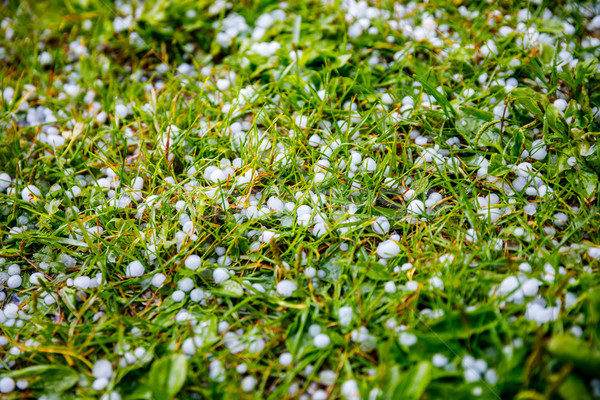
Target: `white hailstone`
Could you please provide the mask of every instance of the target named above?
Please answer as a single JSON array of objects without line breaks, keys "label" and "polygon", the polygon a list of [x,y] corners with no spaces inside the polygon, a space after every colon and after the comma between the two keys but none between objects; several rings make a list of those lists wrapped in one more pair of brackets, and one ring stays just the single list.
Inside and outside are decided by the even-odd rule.
[{"label": "white hailstone", "polygon": [[230,88],[230,83],[229,79],[218,79],[216,83],[217,89],[220,91],[225,91]]},{"label": "white hailstone", "polygon": [[183,342],[182,347],[182,349],[183,353],[189,356],[195,355],[196,347],[194,342],[194,338],[188,338]]},{"label": "white hailstone", "polygon": [[477,233],[474,229],[470,228],[471,229],[468,229],[465,235],[465,240],[470,243],[473,243],[477,242],[478,237]]},{"label": "white hailstone", "polygon": [[41,192],[36,186],[32,185],[28,185],[22,190],[21,195],[22,199],[27,202],[32,203],[36,203],[41,196]]},{"label": "white hailstone", "polygon": [[256,384],[257,383],[255,378],[251,376],[246,376],[242,381],[242,389],[246,392],[251,392],[254,388]]},{"label": "white hailstone", "polygon": [[220,334],[221,334],[228,330],[230,326],[230,324],[226,321],[220,321],[217,327],[219,335]]},{"label": "white hailstone", "polygon": [[108,116],[107,112],[103,111],[101,111],[96,115],[95,119],[98,123],[103,124],[107,121],[108,117]]},{"label": "white hailstone", "polygon": [[316,237],[320,237],[326,234],[328,230],[327,226],[325,223],[321,222],[318,223],[317,222],[313,228],[313,235]]},{"label": "white hailstone", "polygon": [[194,302],[198,302],[205,298],[205,294],[203,290],[199,288],[195,288],[197,289],[193,289],[190,293],[190,299]]},{"label": "white hailstone", "polygon": [[520,287],[520,283],[517,277],[513,276],[509,276],[503,280],[500,285],[498,289],[498,295],[503,296],[518,296],[522,294],[515,291]]},{"label": "white hailstone", "polygon": [[52,56],[49,52],[45,51],[38,56],[38,60],[41,65],[49,65],[52,61]]},{"label": "white hailstone", "polygon": [[317,273],[316,269],[313,267],[306,267],[304,271],[304,273],[307,278],[311,279],[315,277]]},{"label": "white hailstone", "polygon": [[594,259],[599,259],[600,257],[600,247],[589,247],[587,251],[589,257],[593,258]]},{"label": "white hailstone", "polygon": [[437,289],[442,290],[444,289],[444,283],[440,277],[435,276],[431,278],[430,277],[429,282],[430,286]]},{"label": "white hailstone", "polygon": [[27,380],[25,379],[21,379],[16,382],[17,389],[23,390],[27,389],[27,388],[29,384]]},{"label": "white hailstone", "polygon": [[8,279],[6,283],[9,288],[14,289],[15,289],[21,286],[22,280],[22,279],[20,275],[13,275]]},{"label": "white hailstone", "polygon": [[172,293],[172,297],[173,301],[178,302],[182,302],[185,298],[185,292],[184,292],[181,290],[177,290]]},{"label": "white hailstone", "polygon": [[556,99],[553,104],[561,113],[564,112],[568,105],[567,101],[563,99]]},{"label": "white hailstone", "polygon": [[410,280],[412,281],[408,281],[405,286],[408,291],[416,291],[418,288],[418,282],[414,281]]},{"label": "white hailstone", "polygon": [[271,239],[272,239],[278,236],[274,231],[269,230],[265,230],[261,232],[259,241],[260,240],[263,243],[270,243]]},{"label": "white hailstone", "polygon": [[308,145],[312,147],[318,147],[323,144],[323,142],[320,136],[316,134],[313,134],[308,140]]},{"label": "white hailstone", "polygon": [[423,214],[425,211],[425,207],[424,203],[420,200],[412,200],[407,207],[407,211],[412,214]]},{"label": "white hailstone", "polygon": [[120,394],[116,391],[113,391],[109,393],[105,393],[100,399],[101,400],[120,400],[122,399]]},{"label": "white hailstone", "polygon": [[44,277],[42,273],[36,272],[30,275],[32,276],[29,277],[29,281],[31,285],[39,285],[40,281],[40,279],[43,279]]},{"label": "white hailstone", "polygon": [[267,207],[273,212],[281,212],[285,211],[285,206],[283,202],[283,201],[278,198],[273,196],[268,199],[267,203]]},{"label": "white hailstone", "polygon": [[127,106],[121,104],[117,104],[115,107],[115,112],[118,117],[122,119],[126,118],[128,114],[129,110],[128,110]]},{"label": "white hailstone", "polygon": [[479,372],[480,374],[484,373],[487,369],[487,363],[486,361],[482,359],[479,359],[475,361],[473,368]]},{"label": "white hailstone", "polygon": [[186,258],[185,262],[185,266],[189,269],[193,270],[197,270],[201,263],[201,258],[197,255],[191,255]]},{"label": "white hailstone", "polygon": [[308,117],[300,114],[299,114],[294,117],[294,121],[297,126],[301,129],[306,129],[308,126]]},{"label": "white hailstone", "polygon": [[327,400],[328,396],[327,392],[325,390],[321,389],[317,390],[312,394],[311,400]]},{"label": "white hailstone", "polygon": [[286,353],[282,353],[279,357],[279,363],[283,366],[285,367],[290,366],[293,360],[292,354],[288,352],[284,352]]},{"label": "white hailstone", "polygon": [[213,272],[213,278],[216,284],[218,284],[222,283],[226,281],[230,278],[230,276],[228,272],[225,268],[219,267],[220,268],[216,268]]},{"label": "white hailstone", "polygon": [[65,144],[66,140],[63,136],[57,135],[48,135],[47,139],[46,140],[48,144],[52,147],[57,148],[61,147]]},{"label": "white hailstone", "polygon": [[287,297],[292,296],[293,292],[298,288],[295,282],[286,279],[281,281],[277,284],[277,293],[282,296]]},{"label": "white hailstone", "polygon": [[177,284],[178,289],[181,290],[186,293],[190,291],[194,288],[194,281],[190,278],[185,278],[180,280]]},{"label": "white hailstone", "polygon": [[158,287],[162,286],[166,279],[166,276],[160,272],[152,277],[151,283],[153,287]]},{"label": "white hailstone", "polygon": [[209,179],[210,181],[215,183],[222,182],[227,180],[227,176],[224,171],[218,168],[215,169],[215,170],[211,172]]},{"label": "white hailstone", "polygon": [[13,264],[8,267],[7,272],[10,276],[17,275],[18,275],[21,273],[20,266],[17,264]]},{"label": "white hailstone", "polygon": [[481,379],[481,377],[480,372],[473,368],[466,368],[464,371],[464,377],[466,382],[470,383],[475,382]]},{"label": "white hailstone", "polygon": [[537,295],[540,286],[541,286],[542,282],[534,278],[532,278],[525,281],[522,285],[521,290],[525,296],[530,297]]},{"label": "white hailstone", "polygon": [[536,213],[537,207],[537,203],[528,203],[523,209],[526,214],[530,216],[534,215]]},{"label": "white hailstone", "polygon": [[432,359],[432,364],[436,367],[440,368],[445,367],[448,363],[448,358],[442,354],[438,353],[434,355]]},{"label": "white hailstone", "polygon": [[377,251],[378,256],[384,259],[392,258],[400,253],[400,248],[398,244],[393,240],[389,239],[378,244]]},{"label": "white hailstone", "polygon": [[356,381],[351,379],[344,382],[341,387],[341,395],[347,399],[350,400],[360,399],[360,392]]},{"label": "white hailstone", "polygon": [[386,293],[392,294],[396,292],[396,286],[394,282],[393,281],[389,281],[385,283],[384,289]]},{"label": "white hailstone", "polygon": [[266,342],[261,338],[253,338],[255,339],[251,340],[248,346],[248,351],[253,354],[255,354],[261,352],[264,348],[266,344]]},{"label": "white hailstone", "polygon": [[487,369],[489,370],[485,371],[485,380],[492,385],[495,385],[498,381],[498,376],[495,370],[493,369]]},{"label": "white hailstone", "polygon": [[97,391],[100,391],[107,387],[109,383],[109,380],[105,378],[97,378],[92,384],[92,388]]},{"label": "white hailstone", "polygon": [[12,392],[15,388],[15,383],[13,379],[9,377],[5,377],[0,380],[0,393],[8,393]]},{"label": "white hailstone", "polygon": [[247,372],[247,365],[246,363],[242,363],[237,366],[236,365],[236,370],[239,374],[243,374]]},{"label": "white hailstone", "polygon": [[83,290],[87,290],[90,286],[91,280],[88,276],[78,276],[80,277],[76,277],[73,281],[73,286],[74,286]]},{"label": "white hailstone", "polygon": [[137,277],[141,276],[145,273],[145,269],[141,262],[136,260],[130,263],[126,268],[126,276],[129,277]]},{"label": "white hailstone", "polygon": [[363,167],[365,171],[371,172],[376,170],[377,165],[376,161],[371,158],[366,158],[363,162]]},{"label": "white hailstone", "polygon": [[545,143],[542,139],[538,139],[533,141],[532,145],[532,149],[529,156],[536,160],[542,160],[546,157],[547,153],[547,151]]},{"label": "white hailstone", "polygon": [[405,263],[400,267],[400,271],[408,271],[415,267],[414,266],[412,263]]},{"label": "white hailstone", "polygon": [[320,325],[316,324],[312,324],[309,328],[309,334],[314,337],[320,333],[321,333],[322,329]]},{"label": "white hailstone", "polygon": [[338,317],[340,326],[345,327],[349,326],[352,321],[353,317],[353,311],[352,307],[348,306],[343,306],[345,307],[341,307],[338,311]]},{"label": "white hailstone", "polygon": [[371,227],[374,233],[379,234],[386,234],[389,232],[390,228],[390,224],[387,218],[383,216],[378,216],[375,220],[371,225]]},{"label": "white hailstone", "polygon": [[113,372],[112,364],[107,360],[103,359],[97,361],[96,362],[93,367],[92,371],[92,375],[96,378],[107,378],[107,379],[111,377]]},{"label": "white hailstone", "polygon": [[220,360],[214,360],[210,363],[209,368],[209,375],[210,379],[218,382],[222,382],[223,381],[225,377],[224,375],[225,371]]},{"label": "white hailstone", "polygon": [[326,334],[320,333],[314,337],[313,341],[314,345],[318,348],[325,348],[329,346],[330,342],[330,338]]},{"label": "white hailstone", "polygon": [[536,302],[531,302],[527,304],[525,315],[525,318],[532,321],[536,322],[540,325],[558,319],[560,311],[560,306],[547,308],[540,304]]},{"label": "white hailstone", "polygon": [[400,332],[399,336],[399,340],[400,344],[406,347],[409,347],[417,343],[417,337],[413,334],[406,332]]}]

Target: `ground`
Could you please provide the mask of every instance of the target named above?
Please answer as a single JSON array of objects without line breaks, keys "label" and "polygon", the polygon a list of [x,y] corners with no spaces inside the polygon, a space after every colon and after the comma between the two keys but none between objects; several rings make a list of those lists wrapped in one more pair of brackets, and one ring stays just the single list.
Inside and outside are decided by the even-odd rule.
[{"label": "ground", "polygon": [[0,10],[0,395],[4,399],[247,399],[587,399],[600,397],[600,326],[598,177],[600,158],[597,141],[600,128],[600,3],[568,1],[484,1],[436,0],[426,3],[331,1],[110,1],[104,0],[6,1]]}]

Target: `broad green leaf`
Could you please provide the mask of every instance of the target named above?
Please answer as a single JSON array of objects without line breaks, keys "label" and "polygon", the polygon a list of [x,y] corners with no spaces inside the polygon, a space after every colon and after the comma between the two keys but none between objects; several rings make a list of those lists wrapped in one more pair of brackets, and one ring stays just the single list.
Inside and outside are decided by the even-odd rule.
[{"label": "broad green leaf", "polygon": [[442,94],[428,82],[422,77],[415,75],[414,74],[413,78],[421,83],[426,93],[434,97],[443,109],[445,114],[447,118],[453,120],[457,114],[453,107],[444,95]]},{"label": "broad green leaf", "polygon": [[216,291],[221,294],[232,297],[241,297],[243,294],[243,287],[238,283],[232,280],[227,280],[221,284],[221,287]]},{"label": "broad green leaf", "polygon": [[49,201],[44,204],[44,207],[48,214],[51,215],[55,214],[59,209],[60,204],[62,203],[62,199],[56,198],[58,199],[53,199]]},{"label": "broad green leaf", "polygon": [[385,398],[390,400],[397,399],[419,399],[424,393],[432,379],[432,366],[430,362],[426,361],[422,361],[405,372],[401,372],[398,364],[392,367],[388,376],[389,383]]},{"label": "broad green leaf", "polygon": [[341,276],[341,271],[342,267],[338,262],[337,258],[326,261],[320,268],[326,271],[326,276],[322,279],[325,281],[331,282],[333,283],[338,282]]},{"label": "broad green leaf", "polygon": [[458,338],[464,339],[476,334],[489,330],[498,323],[498,319],[493,307],[489,306],[482,306],[475,310],[470,312],[453,311],[447,313],[443,316],[429,324],[428,331],[420,335],[427,337],[431,336],[438,337],[443,339]]},{"label": "broad green leaf", "polygon": [[591,397],[584,382],[577,376],[573,374],[569,374],[560,385],[558,389],[558,392],[561,397],[566,400],[578,399],[579,400],[591,400]]},{"label": "broad green leaf", "polygon": [[73,387],[79,380],[79,376],[77,372],[67,366],[55,365],[39,365],[17,370],[3,376],[11,376],[16,379],[27,378],[30,388],[42,390],[47,393],[54,394],[60,394]]},{"label": "broad green leaf", "polygon": [[560,361],[571,362],[584,371],[600,371],[600,353],[582,340],[569,335],[555,335],[548,343],[547,347],[549,352]]},{"label": "broad green leaf", "polygon": [[387,269],[387,267],[377,262],[370,262],[361,262],[357,264],[357,265],[362,272],[366,274],[367,277],[373,280],[386,281],[392,279],[392,275]]},{"label": "broad green leaf", "polygon": [[187,359],[185,355],[181,354],[175,354],[156,361],[152,365],[149,375],[149,384],[156,400],[165,400],[172,399],[182,388],[187,376]]}]

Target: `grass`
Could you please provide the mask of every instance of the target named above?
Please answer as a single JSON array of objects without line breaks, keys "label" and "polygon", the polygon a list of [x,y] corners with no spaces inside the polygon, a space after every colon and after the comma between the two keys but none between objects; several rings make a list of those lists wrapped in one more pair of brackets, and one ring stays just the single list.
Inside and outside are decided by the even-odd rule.
[{"label": "grass", "polygon": [[[233,2],[148,2],[69,1],[9,2],[2,8],[0,138],[0,183],[0,283],[0,388],[6,398],[84,399],[311,398],[427,399],[448,398],[586,399],[600,396],[598,254],[599,98],[597,4],[573,2],[467,2],[464,8],[445,0],[402,6],[384,1],[371,4],[370,27],[355,35],[360,7],[344,2]],[[104,381],[91,371],[98,360],[109,360],[114,370]],[[400,251],[383,261],[376,250],[390,237]],[[262,38],[251,38],[260,15],[274,16]],[[245,19],[228,25],[242,31],[226,42],[222,27],[236,13]],[[391,223],[389,233],[376,234],[370,224],[382,215]],[[282,297],[276,286],[285,279],[298,285],[292,296]],[[137,259],[146,267],[141,277],[128,277],[126,267]],[[273,54],[257,54],[255,42],[279,42]],[[264,210],[272,195],[287,204],[285,210]],[[518,176],[528,177],[533,192],[514,190]],[[224,181],[217,182],[204,172],[211,166],[222,168]],[[316,326],[331,340],[323,349],[315,345]],[[196,270],[185,268],[186,257],[195,254],[203,260]],[[216,268],[227,268],[230,279],[216,284]],[[352,308],[351,322],[340,324],[340,308]],[[189,277],[195,290],[176,300]],[[23,192],[30,184],[40,189],[33,201]],[[537,139],[545,141],[545,158],[532,147]],[[297,215],[301,206],[310,206],[310,218]],[[523,296],[526,281],[540,289]],[[23,281],[14,288],[7,279],[15,274]],[[279,362],[285,352],[293,356],[290,366]],[[219,79],[229,79],[229,89],[217,89]],[[182,232],[191,220],[194,236]],[[432,193],[441,199],[422,206]],[[48,51],[50,62],[42,63],[41,53]],[[492,40],[498,51],[485,52]],[[161,273],[165,283],[152,285]],[[139,176],[144,187],[133,186]]]}]

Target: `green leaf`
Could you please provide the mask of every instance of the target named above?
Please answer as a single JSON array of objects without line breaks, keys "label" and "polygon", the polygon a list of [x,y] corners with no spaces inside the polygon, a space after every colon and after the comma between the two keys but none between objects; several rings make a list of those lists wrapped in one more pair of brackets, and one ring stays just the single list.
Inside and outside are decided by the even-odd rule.
[{"label": "green leaf", "polygon": [[423,361],[412,367],[408,372],[401,373],[398,366],[391,367],[389,388],[386,399],[417,399],[421,398],[430,383],[432,379],[432,372],[433,368],[430,362],[426,361]]},{"label": "green leaf", "polygon": [[519,157],[522,152],[525,148],[524,144],[525,140],[523,133],[521,129],[515,129],[514,131],[513,144],[511,148],[511,156],[517,158]]},{"label": "green leaf", "polygon": [[392,274],[387,270],[386,266],[383,265],[377,262],[372,262],[366,261],[368,262],[358,262],[357,266],[369,279],[383,281],[387,281],[392,279]]},{"label": "green leaf", "polygon": [[223,282],[220,289],[216,291],[220,294],[227,296],[234,297],[241,297],[243,294],[243,287],[238,283],[232,280],[228,280],[224,282]]},{"label": "green leaf", "polygon": [[543,120],[544,113],[535,98],[530,95],[532,94],[523,92],[523,94],[516,95],[511,92],[511,98],[513,98],[514,104],[524,109],[530,113],[533,117],[539,120]]},{"label": "green leaf", "polygon": [[583,400],[591,400],[591,397],[584,382],[583,383],[582,379],[570,373],[566,378],[560,385],[558,389],[558,392],[561,397],[566,400],[576,399]]},{"label": "green leaf", "polygon": [[79,380],[79,376],[76,371],[66,366],[56,365],[37,365],[12,372],[4,375],[19,379],[22,378],[27,378],[30,388],[43,390],[45,393],[60,394],[73,387]]},{"label": "green leaf", "polygon": [[560,361],[573,363],[583,371],[600,371],[600,353],[592,348],[586,343],[579,339],[569,335],[555,335],[549,342],[547,346],[549,352]]},{"label": "green leaf", "polygon": [[560,138],[567,138],[569,134],[568,125],[558,109],[553,105],[548,105],[545,115],[547,119],[549,128],[558,134]]},{"label": "green leaf", "polygon": [[423,394],[431,381],[432,364],[427,361],[423,361],[413,367],[406,378],[407,384],[404,391],[404,398],[408,398],[419,399]]},{"label": "green leaf", "polygon": [[537,28],[539,32],[547,33],[556,34],[562,33],[564,29],[561,22],[557,19],[548,19],[546,20],[542,20],[538,26],[538,28]]},{"label": "green leaf", "polygon": [[338,262],[338,258],[334,258],[336,259],[331,259],[324,263],[320,268],[326,271],[326,275],[323,279],[324,281],[333,282],[338,282],[341,276],[341,271],[342,267]]},{"label": "green leaf", "polygon": [[583,197],[589,199],[597,192],[599,183],[598,178],[598,174],[582,169],[578,171],[567,171],[567,180],[571,183],[578,194]]},{"label": "green leaf", "polygon": [[422,77],[415,75],[414,74],[413,78],[421,83],[426,93],[434,97],[440,105],[444,111],[444,113],[448,119],[454,119],[457,114],[451,104],[444,95],[439,92],[428,82]]},{"label": "green leaf", "polygon": [[465,339],[473,335],[489,330],[499,322],[494,308],[490,306],[483,306],[471,312],[455,311],[447,313],[442,317],[435,321],[429,324],[429,331],[420,335],[424,337],[436,337],[444,339],[458,338]]},{"label": "green leaf", "polygon": [[44,204],[44,207],[48,214],[51,215],[55,214],[58,210],[61,203],[62,203],[62,199],[57,198],[49,201]]},{"label": "green leaf", "polygon": [[346,64],[352,56],[352,54],[342,54],[344,55],[337,56],[335,60],[332,65],[333,68],[340,68]]},{"label": "green leaf", "polygon": [[589,315],[588,317],[590,322],[596,324],[597,328],[600,321],[600,288],[595,288],[588,293],[588,298],[589,304],[588,302]]},{"label": "green leaf", "polygon": [[155,399],[172,399],[182,388],[187,376],[187,359],[185,355],[181,354],[175,354],[156,361],[152,365],[149,375],[149,383]]}]

